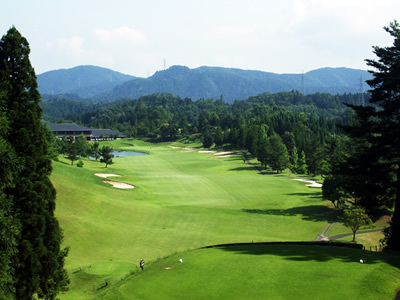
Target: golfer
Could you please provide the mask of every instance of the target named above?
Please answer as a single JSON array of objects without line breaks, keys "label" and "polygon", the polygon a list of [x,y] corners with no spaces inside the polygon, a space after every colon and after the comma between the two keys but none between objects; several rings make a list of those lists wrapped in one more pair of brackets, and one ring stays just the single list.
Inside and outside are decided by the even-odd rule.
[{"label": "golfer", "polygon": [[142,259],[140,262],[140,266],[143,271],[144,264],[145,266],[145,261]]}]

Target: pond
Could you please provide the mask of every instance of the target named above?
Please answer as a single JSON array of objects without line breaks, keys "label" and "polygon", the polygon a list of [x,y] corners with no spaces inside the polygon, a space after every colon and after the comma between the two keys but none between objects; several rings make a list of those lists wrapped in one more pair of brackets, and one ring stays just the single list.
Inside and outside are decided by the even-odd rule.
[{"label": "pond", "polygon": [[115,157],[125,157],[134,156],[143,155],[147,155],[147,153],[141,152],[131,151],[115,150],[111,152],[114,156]]}]

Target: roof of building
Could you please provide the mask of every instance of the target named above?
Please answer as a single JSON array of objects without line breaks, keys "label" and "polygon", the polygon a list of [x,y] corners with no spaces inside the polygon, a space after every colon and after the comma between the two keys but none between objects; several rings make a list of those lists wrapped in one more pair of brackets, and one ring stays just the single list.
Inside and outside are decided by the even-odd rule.
[{"label": "roof of building", "polygon": [[126,135],[124,133],[117,131],[109,129],[92,129],[92,136],[95,137],[107,136],[116,135],[117,133],[118,137],[126,137]]},{"label": "roof of building", "polygon": [[50,122],[42,121],[43,124],[47,123],[52,131],[93,131],[92,129],[84,126],[78,125],[74,123],[54,123]]}]

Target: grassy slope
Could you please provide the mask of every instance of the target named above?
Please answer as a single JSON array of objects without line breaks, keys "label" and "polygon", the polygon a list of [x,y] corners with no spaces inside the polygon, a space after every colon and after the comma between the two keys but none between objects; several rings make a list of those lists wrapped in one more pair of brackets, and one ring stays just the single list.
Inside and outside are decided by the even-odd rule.
[{"label": "grassy slope", "polygon": [[[327,221],[333,215],[320,198],[320,191],[305,187],[303,183],[293,181],[286,177],[270,175],[259,175],[250,167],[244,164],[240,155],[224,158],[216,158],[210,153],[190,152],[168,148],[166,144],[158,144],[154,147],[141,141],[127,142],[112,143],[114,147],[147,152],[151,155],[114,159],[116,163],[105,169],[103,164],[86,160],[83,169],[55,162],[52,178],[58,193],[57,214],[65,234],[65,245],[72,247],[66,264],[71,276],[70,292],[61,297],[67,299],[91,299],[103,292],[102,286],[106,280],[113,286],[119,284],[123,278],[131,273],[142,258],[149,262],[174,253],[207,245],[231,242],[272,241],[279,240],[313,240],[323,229]],[[132,190],[120,190],[112,188],[93,174],[102,172],[120,174],[124,177],[112,179],[137,186]],[[131,147],[128,143],[135,143],[135,148]],[[81,265],[84,270],[77,273]]]},{"label": "grassy slope", "polygon": [[[154,263],[143,272],[139,271],[129,280],[112,289],[114,295],[120,293],[120,297],[132,298],[133,295],[140,299],[182,299],[190,297],[190,299],[391,299],[400,281],[398,269],[400,263],[397,259],[397,267],[389,265],[394,262],[395,257],[388,254],[366,252],[361,250],[338,247],[308,246],[299,245],[245,245],[210,249],[202,249],[171,256],[166,259]],[[359,264],[360,257],[367,260],[368,264]],[[178,259],[183,257],[183,264],[178,263]],[[105,290],[105,298],[109,295]]]}]

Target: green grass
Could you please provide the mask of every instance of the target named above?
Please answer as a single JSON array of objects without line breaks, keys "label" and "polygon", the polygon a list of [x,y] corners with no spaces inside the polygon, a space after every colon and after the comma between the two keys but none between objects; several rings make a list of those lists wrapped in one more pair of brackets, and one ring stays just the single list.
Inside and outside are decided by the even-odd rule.
[{"label": "green grass", "polygon": [[[161,258],[212,244],[239,242],[280,241],[312,241],[321,233],[329,220],[334,219],[336,212],[328,207],[329,202],[322,201],[320,189],[308,188],[302,183],[281,175],[261,175],[251,166],[244,164],[240,153],[226,158],[216,158],[213,154],[168,147],[168,143],[153,144],[135,140],[106,142],[115,149],[142,151],[150,155],[114,159],[115,163],[105,168],[103,164],[90,160],[84,160],[84,168],[72,167],[65,159],[53,164],[52,180],[57,190],[57,216],[64,231],[64,246],[70,246],[70,253],[65,263],[71,278],[70,292],[59,296],[63,299],[95,299],[114,286],[130,286],[132,277],[140,260],[144,258],[150,266]],[[94,175],[96,173],[115,173],[123,176],[111,180],[132,184],[136,188],[131,190],[121,190],[113,188]],[[176,146],[189,147],[194,145],[172,143]],[[105,299],[119,299],[113,293]],[[110,286],[102,288],[106,280]],[[81,265],[84,271],[78,271]]]},{"label": "green grass", "polygon": [[[400,264],[394,255],[378,253],[371,253],[360,250],[340,247],[335,247],[300,245],[254,245],[233,246],[208,249],[203,249],[177,254],[156,262],[146,268],[144,272],[139,271],[123,283],[109,288],[105,296],[112,295],[123,298],[154,299],[182,299],[186,298],[195,299],[391,299],[395,293],[400,277],[398,270]],[[360,258],[367,259],[367,265],[359,262]],[[183,264],[177,261],[183,257]]]}]

